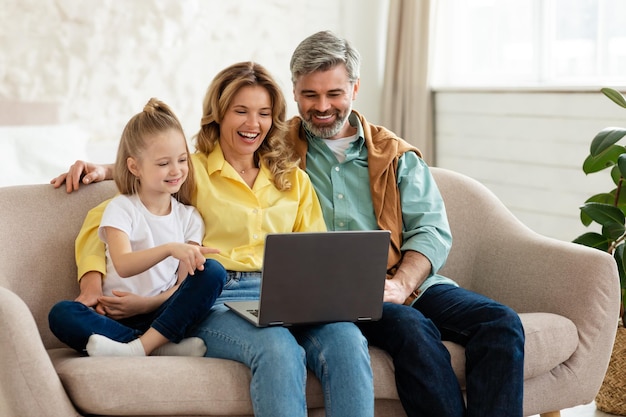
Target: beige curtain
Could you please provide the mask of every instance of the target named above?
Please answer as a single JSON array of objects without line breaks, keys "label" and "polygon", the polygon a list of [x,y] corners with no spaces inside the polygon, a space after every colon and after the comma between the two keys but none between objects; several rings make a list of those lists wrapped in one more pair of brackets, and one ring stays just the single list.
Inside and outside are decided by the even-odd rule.
[{"label": "beige curtain", "polygon": [[425,161],[431,165],[435,163],[431,94],[428,87],[430,12],[431,0],[390,0],[387,41],[382,103],[382,124],[421,150]]}]

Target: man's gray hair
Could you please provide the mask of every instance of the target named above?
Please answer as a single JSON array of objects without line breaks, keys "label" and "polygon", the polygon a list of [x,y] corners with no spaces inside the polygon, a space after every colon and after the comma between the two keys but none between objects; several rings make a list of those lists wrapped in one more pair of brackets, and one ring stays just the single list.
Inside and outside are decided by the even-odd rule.
[{"label": "man's gray hair", "polygon": [[291,59],[290,66],[293,84],[300,76],[310,74],[316,71],[327,71],[341,64],[345,65],[350,82],[354,83],[360,78],[360,54],[347,40],[339,37],[330,31],[320,31],[304,39],[296,48]]}]

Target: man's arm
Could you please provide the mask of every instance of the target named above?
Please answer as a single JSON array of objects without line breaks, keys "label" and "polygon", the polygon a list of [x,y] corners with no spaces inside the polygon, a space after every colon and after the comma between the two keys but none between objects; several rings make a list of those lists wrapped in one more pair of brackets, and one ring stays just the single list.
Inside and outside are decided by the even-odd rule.
[{"label": "man's arm", "polygon": [[67,173],[64,173],[53,179],[49,182],[56,188],[59,188],[64,182],[66,185],[66,191],[69,193],[78,189],[81,182],[86,185],[95,182],[106,180],[110,180],[113,178],[114,164],[103,165],[95,164],[79,160],[74,163],[69,169]]},{"label": "man's arm", "polygon": [[404,252],[401,263],[393,277],[387,280],[385,284],[384,301],[390,302],[402,305],[405,301],[426,279],[430,275],[432,267],[430,261],[423,254],[410,250]]},{"label": "man's arm", "polygon": [[398,177],[402,208],[402,217],[404,229],[401,249],[403,256],[400,264],[394,276],[386,283],[385,294],[386,299],[393,302],[404,303],[407,297],[417,294],[418,289],[426,279],[436,273],[444,265],[451,247],[452,239],[443,200],[435,182],[426,164],[414,152],[408,152],[400,158],[398,166]]}]

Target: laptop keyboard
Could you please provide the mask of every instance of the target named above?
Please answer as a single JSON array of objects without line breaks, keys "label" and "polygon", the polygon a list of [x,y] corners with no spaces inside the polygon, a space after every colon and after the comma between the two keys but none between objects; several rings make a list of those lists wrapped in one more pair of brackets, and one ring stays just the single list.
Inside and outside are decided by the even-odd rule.
[{"label": "laptop keyboard", "polygon": [[253,316],[258,317],[258,309],[250,309],[246,311],[248,312],[253,315]]}]

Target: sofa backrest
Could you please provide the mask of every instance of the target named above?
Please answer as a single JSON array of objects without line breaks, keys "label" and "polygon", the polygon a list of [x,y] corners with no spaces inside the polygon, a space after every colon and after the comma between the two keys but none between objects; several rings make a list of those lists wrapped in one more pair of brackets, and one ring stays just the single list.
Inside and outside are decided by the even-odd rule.
[{"label": "sofa backrest", "polygon": [[22,298],[31,310],[43,339],[44,344],[47,348],[63,346],[49,331],[47,315],[54,302],[66,299],[74,299],[78,294],[77,276],[74,253],[74,241],[88,210],[117,193],[113,180],[80,188],[77,192],[68,195],[64,188],[54,189],[52,185],[47,184],[25,185],[0,188],[0,285],[8,288]]},{"label": "sofa backrest", "polygon": [[[539,236],[518,220],[488,188],[476,180],[457,172],[441,168],[430,168],[443,197],[448,216],[453,239],[452,247],[446,264],[439,273],[454,279],[461,286],[483,294],[494,295],[499,293],[497,286],[507,286],[505,277],[493,277],[493,279],[483,279],[485,273],[493,274],[492,264],[494,256],[498,256],[498,241],[514,234],[519,239],[534,239]],[[506,274],[506,270],[502,270],[502,275]]]},{"label": "sofa backrest", "polygon": [[[47,315],[52,305],[60,300],[76,298],[78,291],[77,276],[74,253],[74,241],[88,210],[117,193],[113,180],[82,187],[78,191],[68,195],[63,188],[57,190],[47,184],[19,186],[0,188],[0,284],[14,292],[24,300],[34,315],[45,346],[49,348],[62,345],[48,329]],[[476,181],[458,173],[443,169],[432,168],[433,174],[444,199],[453,235],[452,249],[446,265],[440,272],[450,277],[466,288],[485,293],[493,289],[483,287],[473,279],[490,258],[478,254],[491,253],[495,243],[489,239],[488,231],[498,227],[504,230],[518,229],[518,233],[533,233],[520,223],[488,189]]]}]

